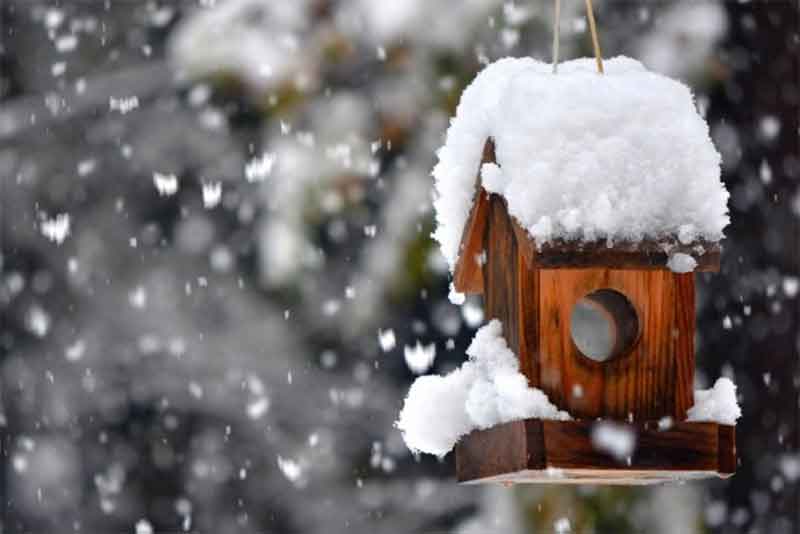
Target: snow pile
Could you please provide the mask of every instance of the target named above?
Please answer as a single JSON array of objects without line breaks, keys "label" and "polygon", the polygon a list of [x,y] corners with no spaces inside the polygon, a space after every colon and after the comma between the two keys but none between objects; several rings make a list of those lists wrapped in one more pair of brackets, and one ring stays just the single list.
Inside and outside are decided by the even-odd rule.
[{"label": "snow pile", "polygon": [[742,414],[736,398],[736,387],[730,379],[722,377],[717,380],[712,388],[707,390],[696,390],[694,394],[695,400],[694,406],[687,411],[687,420],[699,422],[703,421],[729,425],[735,425],[737,420]]},{"label": "snow pile", "polygon": [[727,206],[728,193],[720,179],[720,156],[710,140],[707,124],[697,112],[690,90],[683,84],[647,70],[638,62],[622,56],[605,61],[606,75],[597,74],[594,59],[579,59],[560,64],[557,76],[552,74],[551,65],[528,58],[498,60],[483,70],[463,93],[433,174],[435,178],[437,228],[435,234],[452,269],[457,259],[462,232],[471,207],[484,143],[489,136],[495,140],[497,165],[484,165],[481,170],[484,188],[507,198],[510,212],[540,245],[557,238],[588,241],[598,239],[637,241],[647,238],[659,239],[679,235],[718,241],[728,221]]},{"label": "snow pile", "polygon": [[553,405],[542,391],[528,386],[526,377],[519,372],[517,357],[508,347],[502,335],[502,327],[500,321],[494,320],[478,330],[467,352],[469,359],[458,369],[444,376],[430,375],[420,377],[412,384],[396,425],[402,432],[405,441],[410,450],[444,456],[461,437],[478,428],[487,428],[501,423],[529,418],[568,420],[570,416]]}]

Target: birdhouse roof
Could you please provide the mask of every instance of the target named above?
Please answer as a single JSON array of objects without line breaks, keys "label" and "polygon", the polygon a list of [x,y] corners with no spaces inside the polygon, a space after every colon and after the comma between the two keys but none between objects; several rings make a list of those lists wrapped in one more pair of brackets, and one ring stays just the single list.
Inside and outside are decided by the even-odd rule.
[{"label": "birdhouse roof", "polygon": [[[609,249],[684,247],[719,242],[729,221],[727,206],[728,193],[720,179],[720,156],[710,140],[708,125],[697,111],[691,92],[684,84],[646,70],[639,62],[622,56],[605,61],[605,75],[596,73],[594,60],[580,59],[560,64],[556,75],[550,65],[528,58],[500,60],[486,67],[464,91],[434,169],[437,230],[434,234],[452,271],[458,260],[467,222],[480,188],[503,197],[516,226],[525,231],[533,248],[597,248],[598,243]],[[492,158],[482,158],[487,141],[494,142]],[[673,270],[685,269],[679,258]]]}]

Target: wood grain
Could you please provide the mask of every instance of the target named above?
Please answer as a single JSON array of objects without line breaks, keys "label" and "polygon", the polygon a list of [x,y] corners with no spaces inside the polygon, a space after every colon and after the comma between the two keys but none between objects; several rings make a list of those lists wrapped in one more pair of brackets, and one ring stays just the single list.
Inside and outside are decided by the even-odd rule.
[{"label": "wood grain", "polygon": [[[482,294],[484,289],[483,271],[481,261],[484,251],[484,242],[487,225],[489,202],[489,194],[481,186],[479,165],[476,176],[476,188],[470,213],[462,234],[458,259],[455,266],[453,283],[456,290],[466,294]],[[495,150],[493,140],[490,138],[486,140],[480,165],[489,162],[495,162]]]},{"label": "wood grain", "polygon": [[518,251],[516,237],[513,231],[513,221],[508,215],[505,201],[501,196],[493,194],[489,196],[489,206],[484,246],[487,259],[483,267],[483,278],[485,282],[484,297],[485,316],[489,319],[498,319],[502,323],[504,336],[509,346],[519,359],[521,372],[526,376],[531,387],[539,387],[540,371],[538,356],[540,334],[538,317],[539,295],[539,279],[537,271],[530,267]]},{"label": "wood grain", "polygon": [[[606,417],[622,420],[648,420],[669,416],[677,420],[685,419],[686,410],[691,405],[694,367],[694,287],[692,275],[677,275],[668,271],[653,270],[648,271],[599,269],[539,269],[539,328],[543,335],[539,338],[538,357],[542,389],[556,405],[577,417],[587,418]],[[596,362],[582,355],[572,340],[568,323],[574,304],[585,295],[602,288],[617,290],[628,298],[636,310],[641,332],[628,353],[606,362]]]},{"label": "wood grain", "polygon": [[[695,271],[699,272],[704,271],[719,272],[721,249],[720,243],[699,240],[688,244],[682,244],[674,237],[658,240],[645,240],[635,243],[616,240],[611,247],[605,240],[582,243],[557,240],[543,244],[532,257],[536,266],[543,268],[577,268],[600,267],[618,269],[652,269],[667,270],[669,255],[664,248],[670,249],[670,254],[679,252],[692,255],[698,264]],[[698,250],[702,250],[703,254],[698,254]],[[536,246],[531,239],[531,246]]]},{"label": "wood grain", "polygon": [[736,430],[735,426],[723,425],[719,425],[719,472],[726,474],[733,474],[736,470],[737,465],[736,448]]},{"label": "wood grain", "polygon": [[556,481],[565,476],[584,482],[613,483],[639,483],[643,480],[654,482],[672,481],[680,477],[728,476],[732,473],[731,462],[735,463],[735,428],[712,423],[677,422],[667,429],[660,429],[654,420],[627,425],[636,436],[636,445],[630,458],[619,459],[592,444],[592,431],[597,422],[584,420],[570,421],[546,421],[535,419],[528,419],[504,424],[485,430],[476,431],[463,438],[456,447],[458,481],[497,481],[499,476],[512,481]]}]

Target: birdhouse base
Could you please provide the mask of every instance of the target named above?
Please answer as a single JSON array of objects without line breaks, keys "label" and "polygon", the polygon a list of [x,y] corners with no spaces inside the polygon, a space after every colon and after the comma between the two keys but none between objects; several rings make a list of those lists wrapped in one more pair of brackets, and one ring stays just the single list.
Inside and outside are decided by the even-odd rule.
[{"label": "birdhouse base", "polygon": [[473,432],[461,440],[456,447],[456,467],[458,481],[466,483],[557,483],[623,485],[643,485],[714,477],[727,478],[734,473],[736,464],[735,427],[708,422],[677,422],[666,428],[659,428],[658,422],[631,423],[627,425],[636,435],[636,445],[630,458],[618,460],[608,452],[593,446],[592,431],[596,421],[556,421],[528,419]]}]

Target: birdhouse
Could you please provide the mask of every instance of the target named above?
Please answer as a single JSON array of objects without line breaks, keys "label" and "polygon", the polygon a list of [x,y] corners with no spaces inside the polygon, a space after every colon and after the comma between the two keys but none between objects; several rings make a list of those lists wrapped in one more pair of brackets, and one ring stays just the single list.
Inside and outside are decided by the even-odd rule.
[{"label": "birdhouse", "polygon": [[483,70],[463,94],[435,168],[437,229],[434,234],[453,273],[452,301],[463,302],[464,294],[481,295],[488,324],[477,332],[463,367],[444,376],[425,375],[413,383],[397,424],[411,450],[443,455],[455,446],[459,482],[559,482],[635,484],[733,474],[736,465],[734,421],[741,415],[732,381],[720,377],[711,389],[695,391],[695,272],[719,270],[721,233],[728,223],[727,192],[720,178],[720,159],[686,85],[648,71],[636,61],[621,56],[607,61],[604,75],[596,73],[591,59],[564,62],[555,75],[552,67],[529,58],[499,60]]},{"label": "birdhouse", "polygon": [[[553,403],[576,419],[569,421],[520,420],[471,433],[456,446],[457,477],[461,481],[570,481],[586,483],[646,483],[712,475],[727,476],[735,471],[735,427],[713,422],[685,422],[687,411],[694,404],[695,273],[675,273],[667,265],[671,255],[697,256],[695,271],[715,271],[719,269],[720,245],[700,240],[684,244],[675,235],[670,246],[646,240],[633,244],[596,242],[573,243],[558,240],[540,247],[509,213],[505,197],[485,191],[478,176],[477,191],[463,235],[453,283],[458,292],[483,295],[486,316],[501,320],[505,337],[530,385],[543,391]],[[597,419],[617,421],[636,437],[635,453],[622,459],[596,446],[595,428]],[[494,141],[486,140],[481,163],[496,163]]]}]

